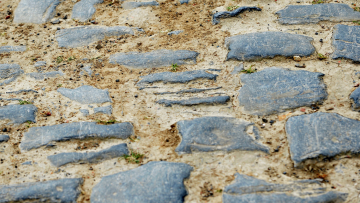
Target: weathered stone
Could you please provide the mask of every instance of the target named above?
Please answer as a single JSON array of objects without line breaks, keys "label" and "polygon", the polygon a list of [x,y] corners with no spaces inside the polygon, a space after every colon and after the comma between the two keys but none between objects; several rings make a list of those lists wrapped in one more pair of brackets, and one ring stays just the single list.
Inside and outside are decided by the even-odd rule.
[{"label": "weathered stone", "polygon": [[50,72],[42,73],[36,72],[28,73],[27,75],[32,78],[36,79],[37,80],[42,80],[46,78],[57,77],[62,76],[65,74],[61,71],[54,71]]},{"label": "weathered stone", "polygon": [[86,86],[82,86],[75,89],[59,88],[60,89],[56,90],[64,96],[70,99],[78,102],[84,104],[103,103],[108,102],[112,102],[107,89],[105,90],[95,88],[91,86],[85,85]]},{"label": "weathered stone", "polygon": [[94,5],[98,4],[103,3],[103,0],[81,0],[81,1],[75,4],[72,11],[72,19],[75,19],[81,22],[83,22],[87,21],[92,18],[93,15],[96,11]]},{"label": "weathered stone", "polygon": [[186,83],[195,80],[199,79],[203,79],[216,80],[216,79],[218,75],[206,72],[206,70],[197,70],[193,71],[188,71],[176,73],[172,72],[162,72],[158,73],[150,74],[141,78],[143,79],[136,84],[139,86],[145,84],[147,84],[161,81],[165,83]]},{"label": "weathered stone", "polygon": [[289,142],[291,158],[294,162],[296,167],[300,166],[301,162],[307,159],[319,158],[319,156],[332,157],[339,154],[347,152],[358,153],[360,152],[359,132],[360,130],[360,121],[347,118],[334,113],[321,113],[316,113],[292,117],[287,120],[286,127],[287,138]]},{"label": "weathered stone", "polygon": [[165,107],[170,107],[175,104],[183,106],[190,106],[202,104],[207,105],[226,104],[229,100],[230,102],[230,97],[228,96],[217,96],[213,97],[199,98],[198,97],[187,99],[189,100],[171,100],[163,99],[156,101],[156,103],[165,105]]},{"label": "weathered stone", "polygon": [[[338,24],[334,27],[333,42],[333,46],[335,47],[335,51],[332,55],[333,60],[334,59],[343,58],[350,59],[356,62],[360,62],[360,26],[350,26]],[[358,12],[359,14],[360,16],[360,12]]]},{"label": "weathered stone", "polygon": [[240,73],[242,73],[240,72],[244,70],[244,66],[243,63],[240,64],[234,67],[234,70],[230,73],[233,75],[235,75]]},{"label": "weathered stone", "polygon": [[47,157],[54,166],[59,167],[66,164],[71,163],[97,163],[125,155],[129,154],[129,153],[126,142],[122,144],[116,145],[109,148],[97,152],[93,151],[82,153],[73,152],[67,153],[62,153],[54,155],[52,155]]},{"label": "weathered stone", "polygon": [[327,189],[321,186],[321,180],[311,180],[299,181],[289,184],[274,184],[249,176],[237,173],[236,172],[234,183],[225,187],[223,198],[223,203],[240,203],[251,202],[272,203],[276,202],[307,203],[327,203],[334,202],[338,203],[346,201],[348,195],[347,193],[335,192],[331,191],[327,193]]},{"label": "weathered stone", "polygon": [[176,31],[172,31],[166,34],[170,35],[169,36],[173,35],[177,35],[185,31],[181,30],[178,30]]},{"label": "weathered stone", "polygon": [[89,110],[85,109],[81,109],[79,110],[83,115],[84,116],[88,116],[89,114]]},{"label": "weathered stone", "polygon": [[56,33],[56,39],[58,42],[59,47],[74,48],[82,46],[86,46],[92,43],[97,41],[102,40],[106,37],[114,36],[118,36],[127,34],[134,35],[132,28],[128,27],[124,27],[119,26],[113,27],[88,26],[87,26],[83,26],[81,27],[71,28],[59,30]]},{"label": "weathered stone", "polygon": [[24,137],[20,145],[20,149],[23,151],[27,151],[36,148],[49,144],[50,142],[61,141],[66,141],[72,139],[78,139],[97,138],[101,139],[110,138],[125,139],[134,134],[134,132],[132,124],[127,122],[123,123],[118,123],[110,125],[99,125],[94,122],[80,122],[78,123],[67,123],[56,125],[51,126],[35,127],[30,128],[28,132],[24,133]]},{"label": "weathered stone", "polygon": [[180,145],[174,150],[178,153],[191,153],[194,151],[199,151],[206,152],[219,150],[224,151],[242,150],[247,151],[261,151],[269,153],[269,148],[255,141],[256,140],[246,133],[248,127],[254,124],[246,121],[230,117],[202,117],[191,120],[185,120],[177,122],[177,127],[182,138]]},{"label": "weathered stone", "polygon": [[202,92],[206,91],[215,90],[222,88],[223,87],[215,87],[217,88],[212,88],[202,89],[194,88],[183,90],[182,90],[175,92],[167,92],[153,93],[156,95],[173,94],[177,94],[190,93],[195,93]]},{"label": "weathered stone", "polygon": [[5,142],[9,140],[11,138],[7,135],[0,135],[0,143],[3,142]]},{"label": "weathered stone", "polygon": [[177,51],[169,50],[157,50],[154,51],[143,53],[136,52],[120,53],[115,54],[110,56],[109,62],[113,64],[118,64],[130,68],[140,69],[143,68],[155,68],[169,66],[173,64],[181,65],[188,64],[196,64],[196,59],[199,53],[193,51],[183,50],[175,50]]},{"label": "weathered stone", "polygon": [[25,90],[20,90],[16,91],[6,92],[8,94],[18,94],[26,92],[27,93],[33,92],[34,93],[39,93],[37,91],[30,89],[23,89]]},{"label": "weathered stone", "polygon": [[15,52],[22,52],[26,51],[26,46],[1,46],[0,49],[0,54],[4,53]]},{"label": "weathered stone", "polygon": [[220,18],[228,18],[236,16],[246,11],[261,11],[261,9],[257,7],[253,7],[243,6],[244,7],[240,7],[230,12],[228,11],[223,11],[215,13],[212,17],[212,24],[215,25],[219,23],[220,23]]},{"label": "weathered stone", "polygon": [[123,7],[121,8],[128,9],[132,9],[140,7],[153,6],[159,6],[159,3],[156,1],[151,1],[147,2],[126,2],[121,5]]},{"label": "weathered stone", "polygon": [[26,183],[14,185],[0,185],[0,203],[25,202],[41,202],[72,203],[76,203],[77,199],[81,192],[80,190],[80,186],[83,182],[83,178],[72,178],[74,179],[67,178],[69,179],[49,180],[51,181],[38,182]]},{"label": "weathered stone", "polygon": [[56,7],[60,4],[60,0],[21,0],[17,7],[15,11],[14,23],[31,23],[40,24],[48,22],[55,16],[56,11]]},{"label": "weathered stone", "polygon": [[5,80],[2,82],[0,82],[0,86],[8,84],[11,82],[15,81],[17,77],[23,74],[24,72],[19,65],[15,64],[0,64],[0,80]]},{"label": "weathered stone", "polygon": [[46,61],[39,61],[35,63],[34,66],[37,67],[46,66]]},{"label": "weathered stone", "polygon": [[354,10],[346,4],[332,3],[328,3],[324,4],[304,5],[289,5],[284,9],[275,13],[280,16],[279,23],[282,24],[298,24],[317,23],[321,21],[330,21],[334,22],[351,21],[355,21],[360,20],[360,13]]},{"label": "weathered stone", "polygon": [[183,202],[187,192],[183,182],[185,178],[189,178],[192,167],[183,163],[174,163],[162,161],[163,162],[151,162],[131,170],[103,177],[99,183],[93,188],[91,196],[91,203],[116,203],[120,200],[123,202],[142,203],[147,202],[166,203],[170,202],[177,203]]},{"label": "weathered stone", "polygon": [[100,107],[94,108],[94,114],[99,113],[101,113],[111,115],[112,113],[112,105],[108,105],[110,106]]},{"label": "weathered stone", "polygon": [[11,121],[10,124],[21,124],[27,122],[25,121],[30,121],[36,123],[36,117],[37,107],[33,105],[9,105],[5,106],[1,106],[0,109],[0,120],[3,120],[8,119]]},{"label": "weathered stone", "polygon": [[262,71],[250,74],[242,74],[240,77],[243,85],[239,92],[239,100],[240,106],[244,106],[245,112],[254,115],[268,115],[283,112],[288,109],[292,109],[303,106],[310,106],[314,104],[322,103],[327,97],[326,86],[323,82],[322,78],[325,74],[301,70],[295,71],[274,67],[270,67]]},{"label": "weathered stone", "polygon": [[308,56],[315,52],[315,48],[311,43],[313,40],[313,38],[301,35],[285,33],[281,32],[259,32],[257,33],[252,33],[228,37],[225,39],[225,43],[226,47],[230,50],[227,56],[227,60],[233,59],[238,60],[246,60],[244,61],[255,60],[265,58],[272,58],[276,56],[283,56],[287,57],[294,56]]},{"label": "weathered stone", "polygon": [[360,111],[360,88],[355,89],[352,93],[351,92],[350,99],[354,100],[353,101],[352,108],[354,111]]}]

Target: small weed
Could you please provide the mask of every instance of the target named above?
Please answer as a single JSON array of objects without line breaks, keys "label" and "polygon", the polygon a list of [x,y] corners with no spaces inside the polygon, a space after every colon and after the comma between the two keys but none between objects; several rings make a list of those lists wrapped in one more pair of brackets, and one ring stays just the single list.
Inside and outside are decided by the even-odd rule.
[{"label": "small weed", "polygon": [[240,6],[228,6],[227,9],[227,11],[232,11],[238,8]]},{"label": "small weed", "polygon": [[215,192],[222,193],[223,190],[222,189],[218,189],[219,190],[215,190],[217,191]]},{"label": "small weed", "polygon": [[319,53],[318,54],[317,58],[321,60],[328,58],[324,55]]},{"label": "small weed", "polygon": [[171,70],[172,72],[176,72],[178,67],[178,65],[176,64],[172,64]]},{"label": "small weed", "polygon": [[63,60],[63,56],[58,56],[56,59],[56,63],[61,63]]},{"label": "small weed", "polygon": [[68,61],[71,61],[76,59],[76,57],[74,56],[72,56],[68,58]]},{"label": "small weed", "polygon": [[360,21],[353,21],[353,23],[360,25]]},{"label": "small weed", "polygon": [[30,121],[25,121],[29,124],[32,124],[32,122]]},{"label": "small weed", "polygon": [[326,2],[323,0],[313,0],[312,3],[313,4],[321,4]]},{"label": "small weed", "polygon": [[356,11],[360,12],[360,7],[353,7],[354,11]]},{"label": "small weed", "polygon": [[24,100],[19,100],[19,104],[22,105],[29,104],[33,104],[31,102]]},{"label": "small weed", "polygon": [[247,69],[245,69],[240,72],[245,72],[247,74],[255,73],[257,71],[254,69],[252,69],[252,65]]},{"label": "small weed", "polygon": [[107,125],[113,124],[119,121],[114,120],[104,121],[100,120],[96,120],[97,124],[100,124]]},{"label": "small weed", "polygon": [[144,154],[137,153],[133,151],[131,151],[130,155],[123,155],[123,158],[127,161],[129,162],[127,163],[134,163],[138,164],[141,163],[142,159],[144,156]]},{"label": "small weed", "polygon": [[62,84],[58,84],[57,87],[62,87]]}]

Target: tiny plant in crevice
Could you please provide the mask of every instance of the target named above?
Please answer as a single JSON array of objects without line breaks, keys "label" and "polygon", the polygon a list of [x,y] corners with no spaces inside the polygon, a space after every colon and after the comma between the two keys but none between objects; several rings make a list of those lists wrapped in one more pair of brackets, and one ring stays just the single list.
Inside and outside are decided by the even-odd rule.
[{"label": "tiny plant in crevice", "polygon": [[61,63],[63,60],[63,56],[58,56],[56,59],[56,63]]},{"label": "tiny plant in crevice", "polygon": [[328,58],[324,55],[320,53],[319,52],[317,57],[320,61],[321,60]]},{"label": "tiny plant in crevice", "polygon": [[138,164],[141,163],[144,156],[144,154],[142,154],[135,152],[131,150],[130,155],[123,155],[123,158],[129,163],[134,163]]},{"label": "tiny plant in crevice", "polygon": [[119,121],[114,120],[104,121],[100,120],[96,120],[97,124],[101,124],[106,125],[114,124]]},{"label": "tiny plant in crevice", "polygon": [[178,65],[176,64],[172,64],[171,70],[172,72],[176,72],[178,67]]},{"label": "tiny plant in crevice", "polygon": [[354,11],[356,11],[360,12],[360,7],[353,7]]},{"label": "tiny plant in crevice", "polygon": [[22,105],[29,104],[33,104],[31,102],[24,100],[19,100],[19,104]]},{"label": "tiny plant in crevice", "polygon": [[360,21],[353,21],[353,23],[360,25]]},{"label": "tiny plant in crevice", "polygon": [[62,84],[58,84],[57,87],[62,87]]},{"label": "tiny plant in crevice", "polygon": [[247,69],[245,69],[240,72],[243,72],[247,74],[255,73],[257,71],[254,69],[252,69],[252,65]]},{"label": "tiny plant in crevice", "polygon": [[76,57],[74,56],[72,56],[68,58],[68,61],[71,61],[76,59]]},{"label": "tiny plant in crevice", "polygon": [[313,4],[321,4],[326,2],[323,0],[313,0],[312,3]]},{"label": "tiny plant in crevice", "polygon": [[240,7],[238,6],[229,6],[225,9],[227,9],[227,11],[232,11]]}]

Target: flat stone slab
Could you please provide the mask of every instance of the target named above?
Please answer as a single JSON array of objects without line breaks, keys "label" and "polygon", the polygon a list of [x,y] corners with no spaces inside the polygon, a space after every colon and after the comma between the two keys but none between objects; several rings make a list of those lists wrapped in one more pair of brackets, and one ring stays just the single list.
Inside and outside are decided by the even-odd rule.
[{"label": "flat stone slab", "polygon": [[321,78],[325,75],[321,73],[312,72],[301,70],[294,71],[286,69],[274,67],[264,69],[263,71],[250,74],[242,74],[240,78],[243,85],[239,91],[239,100],[240,106],[244,106],[244,112],[254,115],[269,115],[283,112],[289,109],[292,109],[304,106],[310,106],[314,104],[322,103],[327,97],[326,86]]},{"label": "flat stone slab", "polygon": [[[15,64],[0,64],[0,86],[8,84],[16,80],[16,78],[23,74],[24,72],[19,65]],[[4,82],[1,82],[2,81]]]},{"label": "flat stone slab", "polygon": [[187,153],[191,153],[195,151],[207,152],[212,151],[231,151],[235,150],[252,151],[262,151],[269,154],[269,148],[257,142],[254,138],[247,134],[247,128],[255,124],[231,117],[202,117],[191,120],[185,120],[177,122],[177,126],[179,133],[182,137],[180,145],[177,147],[175,151],[180,154]]},{"label": "flat stone slab", "polygon": [[[360,62],[360,26],[350,26],[338,24],[334,28],[333,41],[333,45],[335,49],[334,53],[332,54],[332,58],[334,59],[343,58],[350,59],[356,62]],[[358,12],[359,14],[360,16],[360,12]]]},{"label": "flat stone slab", "polygon": [[41,182],[26,183],[14,185],[0,185],[0,203],[25,202],[37,202],[76,203],[79,195],[81,194],[80,186],[83,182],[82,178],[69,178],[65,179],[53,180]]},{"label": "flat stone slab", "polygon": [[360,88],[355,89],[352,93],[351,92],[350,99],[354,100],[353,101],[352,108],[354,111],[360,111]]},{"label": "flat stone slab", "polygon": [[112,147],[97,152],[93,151],[82,153],[73,152],[67,153],[62,153],[54,155],[49,156],[47,157],[54,166],[59,167],[66,164],[71,163],[97,163],[125,155],[129,154],[129,151],[126,143],[122,143],[122,144],[112,146]]},{"label": "flat stone slab", "polygon": [[163,99],[156,101],[156,103],[165,105],[165,107],[170,107],[175,104],[183,106],[189,106],[198,105],[202,104],[207,105],[226,104],[229,100],[230,102],[230,97],[228,96],[214,96],[216,97],[212,97],[198,98],[200,97],[191,98],[187,100],[171,100]]},{"label": "flat stone slab", "polygon": [[217,87],[215,88],[208,88],[204,89],[194,88],[182,90],[175,92],[165,92],[153,93],[156,95],[173,94],[178,94],[191,93],[195,93],[208,91],[220,89],[223,87]]},{"label": "flat stone slab", "polygon": [[26,51],[26,46],[1,46],[0,49],[0,54],[4,53],[15,52],[22,52]]},{"label": "flat stone slab", "polygon": [[94,114],[99,113],[101,113],[111,115],[112,113],[112,105],[108,105],[110,106],[100,107],[94,108]]},{"label": "flat stone slab", "polygon": [[37,80],[42,80],[46,78],[51,78],[55,77],[64,76],[64,73],[61,71],[53,71],[44,73],[34,72],[26,74],[28,75],[28,76]]},{"label": "flat stone slab", "polygon": [[118,64],[130,68],[138,69],[145,68],[155,68],[169,66],[173,64],[181,65],[188,64],[196,64],[196,59],[199,54],[200,53],[192,51],[184,50],[175,50],[177,51],[169,50],[158,50],[144,53],[135,52],[119,53],[110,56],[109,61],[112,64]]},{"label": "flat stone slab", "polygon": [[13,22],[16,23],[31,23],[40,24],[48,22],[55,16],[56,11],[56,7],[60,4],[60,0],[21,0],[17,7],[15,11],[15,16]]},{"label": "flat stone slab", "polygon": [[159,6],[159,3],[156,1],[151,1],[147,2],[126,2],[121,5],[123,7],[121,8],[128,9],[132,9],[140,7],[153,6]]},{"label": "flat stone slab", "polygon": [[313,40],[313,38],[301,35],[296,34],[292,34],[280,32],[260,32],[256,33],[252,33],[228,37],[225,40],[225,44],[229,51],[227,56],[227,60],[234,59],[234,60],[247,61],[256,60],[266,58],[272,58],[276,56],[283,56],[287,57],[298,56],[309,56],[315,52],[315,48],[311,43]]},{"label": "flat stone slab", "polygon": [[330,21],[334,22],[351,21],[355,21],[360,20],[360,13],[356,11],[346,4],[332,3],[323,3],[325,4],[303,5],[289,5],[284,9],[275,13],[279,15],[280,19],[278,20],[280,24],[300,24],[317,23],[321,21]]},{"label": "flat stone slab", "polygon": [[10,124],[21,124],[30,121],[34,123],[36,123],[36,117],[37,107],[31,104],[27,104],[29,105],[13,105],[1,106],[0,109],[0,120],[4,120],[6,119],[10,120]]},{"label": "flat stone slab", "polygon": [[0,143],[2,142],[6,142],[11,138],[7,135],[0,135]]},{"label": "flat stone slab", "polygon": [[344,193],[331,191],[327,192],[327,188],[321,187],[321,179],[296,181],[290,184],[277,184],[269,183],[263,180],[254,177],[236,173],[234,183],[225,187],[223,197],[223,203],[238,203],[253,202],[270,203],[279,202],[306,203],[315,203],[336,202],[338,203],[346,201],[348,194]]},{"label": "flat stone slab", "polygon": [[93,15],[96,11],[94,5],[98,4],[103,3],[103,0],[81,0],[81,1],[75,4],[72,11],[72,15],[71,18],[74,19],[79,20],[77,21],[83,22],[87,21],[92,18]]},{"label": "flat stone slab", "polygon": [[67,123],[56,125],[51,126],[35,127],[30,128],[28,132],[24,133],[24,137],[20,145],[20,149],[23,151],[26,151],[46,145],[52,142],[66,141],[72,139],[78,139],[97,138],[101,139],[110,138],[125,139],[129,137],[134,134],[134,132],[132,124],[128,122],[122,123],[118,123],[110,125],[99,125],[94,122],[80,122],[76,123]]},{"label": "flat stone slab", "polygon": [[212,24],[215,25],[219,23],[221,18],[227,18],[234,17],[246,11],[260,11],[263,10],[257,7],[242,6],[244,7],[240,7],[230,12],[228,11],[223,11],[215,13],[212,17]]},{"label": "flat stone slab", "polygon": [[130,27],[120,26],[113,27],[93,26],[84,26],[80,27],[58,30],[56,33],[56,38],[59,47],[74,48],[82,46],[86,46],[94,42],[102,40],[106,37],[119,36],[127,34],[134,35],[134,31]]},{"label": "flat stone slab", "polygon": [[141,78],[143,79],[137,83],[138,86],[146,84],[150,84],[155,82],[174,83],[186,83],[195,80],[199,79],[203,79],[216,80],[216,79],[218,75],[206,72],[206,70],[197,70],[193,71],[188,71],[176,73],[177,72],[162,72],[158,73],[150,74]]},{"label": "flat stone slab", "polygon": [[83,104],[88,104],[99,103],[112,102],[107,89],[106,90],[98,89],[94,87],[86,85],[82,86],[75,89],[59,88],[60,89],[56,90],[64,96],[74,101],[76,101]]},{"label": "flat stone slab", "polygon": [[359,132],[360,130],[360,121],[347,118],[334,113],[319,113],[308,114],[289,118],[286,123],[286,128],[287,138],[289,142],[291,158],[294,162],[296,167],[300,165],[304,160],[315,158],[319,159],[320,154],[325,157],[332,157],[345,152],[358,153],[360,152]]},{"label": "flat stone slab", "polygon": [[91,198],[91,203],[117,203],[120,199],[122,202],[141,203],[147,202],[166,203],[170,202],[175,203],[182,203],[187,193],[184,183],[183,184],[184,179],[188,178],[193,168],[185,163],[174,163],[164,161],[160,162],[151,162],[131,170],[118,173],[103,177],[99,183],[93,187]]}]

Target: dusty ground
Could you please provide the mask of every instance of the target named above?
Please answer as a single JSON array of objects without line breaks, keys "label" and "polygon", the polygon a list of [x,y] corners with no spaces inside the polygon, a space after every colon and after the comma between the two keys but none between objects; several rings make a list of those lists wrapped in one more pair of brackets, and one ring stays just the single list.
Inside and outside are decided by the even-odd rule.
[{"label": "dusty ground", "polygon": [[[338,23],[325,22],[305,25],[280,25],[274,13],[290,4],[310,4],[310,1],[282,0],[221,0],[217,1],[205,0],[194,0],[189,4],[180,5],[177,1],[158,0],[161,6],[123,10],[117,2],[110,6],[110,0],[96,6],[97,11],[93,19],[101,26],[128,26],[144,28],[145,33],[117,38],[109,38],[85,47],[71,49],[59,48],[54,36],[57,28],[67,28],[83,25],[71,19],[71,12],[74,2],[70,0],[65,0],[56,8],[62,19],[66,14],[69,18],[56,25],[49,23],[40,25],[12,23],[13,15],[5,21],[6,12],[15,10],[19,0],[1,0],[0,5],[0,45],[27,45],[27,51],[23,53],[0,54],[0,63],[18,63],[26,73],[38,71],[33,65],[37,61],[46,61],[47,65],[42,71],[62,70],[66,76],[37,81],[25,75],[8,85],[0,87],[1,97],[7,98],[12,97],[32,101],[39,109],[36,123],[9,127],[4,120],[0,122],[0,129],[8,128],[11,139],[6,143],[0,144],[0,184],[11,184],[47,180],[68,177],[83,177],[85,180],[79,202],[89,202],[92,187],[104,176],[138,167],[139,164],[127,163],[123,158],[110,160],[97,164],[69,164],[58,169],[50,165],[46,156],[65,151],[96,150],[104,149],[117,143],[128,142],[130,148],[145,155],[142,164],[152,161],[164,160],[174,162],[184,162],[194,167],[191,177],[185,181],[188,192],[184,202],[221,202],[223,188],[232,182],[234,173],[238,172],[276,183],[285,183],[299,179],[324,178],[323,185],[334,191],[349,192],[348,202],[360,202],[360,159],[353,155],[342,155],[318,164],[311,163],[304,169],[295,169],[291,160],[285,132],[285,122],[287,117],[315,112],[306,106],[306,112],[301,112],[300,108],[277,115],[261,117],[245,114],[239,104],[237,98],[241,83],[238,75],[231,75],[234,66],[240,63],[236,61],[225,61],[227,50],[224,44],[225,37],[241,34],[266,31],[278,31],[300,34],[313,37],[317,52],[328,56],[334,51],[331,45],[333,26]],[[260,128],[263,144],[271,148],[271,155],[258,152],[217,152],[188,154],[179,156],[173,151],[180,142],[180,138],[171,126],[180,120],[196,118],[204,116],[231,116],[253,122]],[[157,72],[170,71],[170,67],[165,68],[136,70],[109,64],[108,57],[117,52],[139,51],[144,52],[160,49],[185,49],[200,52],[196,65],[184,65],[179,67],[177,71],[184,71],[211,68],[222,69],[216,82],[198,81],[185,84],[154,84],[157,88],[139,90],[135,83],[141,76]],[[115,119],[122,122],[127,121],[134,123],[137,139],[133,140],[97,140],[75,141],[58,143],[56,148],[42,148],[21,153],[18,147],[24,132],[30,127],[52,125],[66,122],[93,121],[97,119],[104,120]],[[326,112],[335,112],[343,116],[354,119],[360,119],[359,113],[352,111],[349,96],[360,79],[354,75],[360,71],[360,65],[346,60],[320,60],[314,55],[301,60],[306,66],[305,70],[325,73],[324,79],[329,96],[317,111]],[[113,116],[95,115],[84,117],[79,111],[80,107],[92,110],[88,106],[73,102],[56,91],[59,85],[66,88],[74,88],[84,85],[90,85],[103,89],[109,89],[113,107]],[[219,93],[231,96],[231,102],[224,106],[165,107],[154,103],[157,99],[177,97],[174,95],[156,95],[152,93],[190,88],[223,87],[220,89],[198,94],[213,95]],[[232,5],[247,6],[260,6],[263,12],[246,12],[239,18],[222,19],[217,26],[211,25],[211,12],[223,10]],[[259,71],[272,66],[299,70],[294,66],[297,62],[290,58],[277,57],[254,62],[244,62],[245,68],[252,66]],[[100,76],[89,77],[80,76],[80,64],[93,63],[95,72]],[[38,94],[9,95],[3,93],[22,89],[36,89]],[[179,36],[169,36],[166,33],[171,30],[185,30]],[[213,196],[205,197],[207,193],[208,183],[213,186]],[[277,121],[272,125],[262,122],[263,118]],[[17,101],[1,101],[1,105],[16,104]],[[56,63],[57,56],[63,56],[65,60],[60,63]],[[358,3],[356,0],[344,0],[344,4]],[[26,161],[32,161],[37,163],[32,165],[20,165]],[[99,43],[104,47],[99,50],[94,47]],[[66,61],[70,56],[75,56],[76,60]],[[47,111],[51,111],[51,116],[43,116]],[[351,21],[343,24],[354,25]],[[280,151],[273,152],[279,146]]]}]

